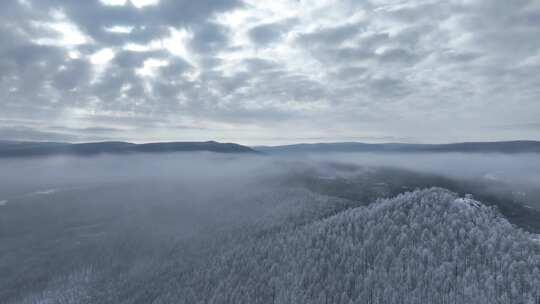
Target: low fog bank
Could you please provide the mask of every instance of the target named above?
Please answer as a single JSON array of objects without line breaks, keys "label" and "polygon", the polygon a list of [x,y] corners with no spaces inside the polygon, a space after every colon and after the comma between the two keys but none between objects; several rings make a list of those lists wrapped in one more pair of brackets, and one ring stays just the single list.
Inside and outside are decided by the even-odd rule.
[{"label": "low fog bank", "polygon": [[15,196],[57,187],[61,188],[78,187],[93,184],[106,184],[123,182],[171,180],[199,187],[208,187],[207,182],[211,182],[211,188],[223,186],[219,181],[224,179],[229,182],[244,180],[275,174],[276,168],[268,165],[267,160],[262,157],[242,155],[228,155],[200,152],[202,153],[179,153],[152,155],[148,154],[116,155],[102,155],[90,157],[64,156],[37,158],[11,159],[0,159],[0,194],[4,197]]},{"label": "low fog bank", "polygon": [[364,166],[380,166],[393,167],[417,171],[440,174],[455,178],[480,178],[504,181],[510,183],[536,185],[540,185],[540,154],[501,154],[491,153],[487,154],[471,153],[405,153],[401,154],[393,153],[336,153],[311,154],[307,157],[314,161],[337,161]]},{"label": "low fog bank", "polygon": [[[436,182],[438,177],[442,177],[467,183],[505,189],[523,197],[528,205],[540,209],[540,154],[417,153],[389,154],[365,153],[337,153],[311,154],[302,156],[242,155],[227,155],[203,152],[199,153],[177,153],[154,155],[143,154],[123,155],[103,155],[92,157],[79,157],[63,156],[40,158],[8,159],[0,159],[0,200],[3,205],[18,198],[36,196],[71,189],[82,189],[92,187],[137,184],[172,184],[176,187],[188,189],[192,192],[204,193],[226,191],[239,191],[271,184],[284,184],[305,186],[305,179],[327,180],[336,178],[347,183],[359,176],[366,176],[366,171],[386,169],[399,170],[371,178],[380,179],[374,183],[384,183],[394,175],[402,175],[401,169],[412,174],[428,174],[423,179],[433,179],[434,183],[425,183],[425,187],[446,185]],[[355,192],[366,191],[364,184],[356,186]],[[405,192],[408,188],[405,180],[399,180]],[[148,191],[153,192],[151,186]]]},{"label": "low fog bank", "polygon": [[[254,189],[262,185],[277,184],[300,184],[306,179],[324,180],[337,178],[348,182],[358,176],[365,176],[367,171],[382,169],[405,170],[413,173],[433,175],[422,178],[436,180],[437,176],[463,182],[487,185],[495,188],[503,186],[518,195],[527,196],[527,204],[540,209],[540,160],[540,154],[511,154],[421,153],[388,154],[360,153],[309,154],[304,156],[240,155],[227,155],[203,152],[201,153],[178,153],[154,155],[143,154],[123,155],[103,155],[92,157],[72,157],[68,156],[18,159],[0,159],[0,200],[3,205],[18,198],[27,197],[73,189],[104,186],[111,187],[116,184],[170,184],[201,193]],[[400,170],[377,177],[379,183],[384,183],[394,175],[401,175]],[[365,191],[365,185],[358,185],[356,191]],[[445,186],[437,183],[426,183],[426,186]],[[404,184],[402,189],[406,190],[408,186]],[[153,192],[152,187],[147,190]]]},{"label": "low fog bank", "polygon": [[540,154],[504,154],[490,153],[486,154],[472,153],[406,153],[402,154],[368,153],[340,153],[311,154],[306,158],[315,162],[328,161],[336,161],[363,166],[388,167],[440,175],[455,179],[499,182],[519,188],[532,189],[540,189]]}]

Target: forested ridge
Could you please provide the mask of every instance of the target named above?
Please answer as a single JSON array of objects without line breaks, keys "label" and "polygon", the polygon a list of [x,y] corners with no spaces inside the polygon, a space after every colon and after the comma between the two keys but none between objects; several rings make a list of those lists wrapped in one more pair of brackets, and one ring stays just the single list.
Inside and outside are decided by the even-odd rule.
[{"label": "forested ridge", "polygon": [[[189,240],[171,245],[168,236],[161,236],[152,225],[152,233],[140,231],[120,235],[104,243],[102,257],[65,276],[58,276],[43,290],[11,303],[202,303],[222,304],[237,303],[394,304],[440,303],[445,304],[470,303],[478,304],[511,303],[540,304],[540,244],[538,236],[517,228],[500,215],[496,208],[487,206],[469,197],[461,198],[456,194],[440,187],[404,193],[391,199],[381,199],[367,206],[343,209],[345,202],[305,191],[264,192],[239,197],[239,202],[228,205],[244,209],[261,208],[258,219],[239,221],[238,210],[223,208],[216,211],[227,224],[236,228],[220,233],[217,229],[210,242]],[[153,239],[152,244],[146,244],[141,239]]]},{"label": "forested ridge", "polygon": [[540,246],[532,235],[515,227],[499,215],[497,211],[468,198],[460,198],[446,190],[435,188],[402,194],[395,198],[380,201],[367,207],[360,207],[299,228],[294,228],[235,247],[215,258],[207,267],[178,278],[176,288],[161,296],[157,303],[169,303],[174,300],[185,303],[437,303],[540,303]]}]

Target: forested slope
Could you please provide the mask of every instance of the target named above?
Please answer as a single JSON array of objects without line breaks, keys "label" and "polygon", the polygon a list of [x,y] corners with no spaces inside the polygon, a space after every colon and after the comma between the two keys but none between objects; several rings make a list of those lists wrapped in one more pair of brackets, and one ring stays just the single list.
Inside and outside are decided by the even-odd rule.
[{"label": "forested slope", "polygon": [[179,303],[418,303],[540,303],[540,244],[528,233],[516,228],[500,216],[497,211],[473,200],[460,198],[445,189],[434,189],[411,192],[364,207],[346,211],[326,219],[298,228],[293,228],[249,242],[225,252],[208,264],[206,268],[191,272],[177,279],[175,287],[158,299],[158,304],[180,299]]},{"label": "forested slope", "polygon": [[[186,226],[176,216],[186,211],[175,205],[152,204],[152,209],[144,209],[143,201],[120,225],[126,229],[108,236],[100,234],[101,239],[84,252],[85,265],[66,259],[66,263],[75,263],[74,271],[64,275],[55,275],[42,290],[6,303],[236,303],[322,303],[340,304],[363,303],[370,304],[467,303],[476,304],[513,303],[540,304],[540,243],[536,235],[524,231],[510,224],[496,209],[440,188],[432,188],[403,194],[391,199],[380,200],[364,207],[343,208],[348,202],[302,190],[259,192],[231,200],[207,219],[216,229],[205,228],[200,233],[175,243],[172,233],[181,234]],[[148,216],[143,212],[163,208],[173,217],[162,217],[158,225],[144,222]],[[249,217],[239,216],[236,212],[249,209]],[[33,285],[28,281],[20,281],[16,286]],[[204,207],[205,202],[192,199],[197,206]]]}]

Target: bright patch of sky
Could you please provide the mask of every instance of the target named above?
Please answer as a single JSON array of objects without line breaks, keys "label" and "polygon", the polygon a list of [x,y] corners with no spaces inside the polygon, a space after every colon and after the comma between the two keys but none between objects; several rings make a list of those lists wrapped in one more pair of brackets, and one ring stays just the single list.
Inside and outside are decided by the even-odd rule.
[{"label": "bright patch of sky", "polygon": [[105,48],[90,56],[90,62],[93,64],[97,65],[104,64],[108,62],[112,59],[113,59],[115,54],[111,48]]},{"label": "bright patch of sky", "polygon": [[107,26],[106,31],[114,33],[121,33],[125,34],[130,33],[133,29],[133,27],[127,26],[123,26],[115,25],[117,26],[108,27]]},{"label": "bright patch of sky", "polygon": [[32,22],[33,26],[38,29],[48,30],[56,33],[55,37],[38,38],[34,39],[34,43],[45,45],[54,45],[70,47],[90,43],[92,39],[81,32],[77,25],[68,20],[65,14],[60,10],[54,10],[51,12],[52,20],[49,22],[43,22],[39,21]]},{"label": "bright patch of sky", "polygon": [[159,4],[159,0],[100,0],[103,4],[113,6],[121,6],[126,5],[128,1],[132,1],[131,2],[134,6],[138,8],[142,8],[146,6],[153,6]]}]

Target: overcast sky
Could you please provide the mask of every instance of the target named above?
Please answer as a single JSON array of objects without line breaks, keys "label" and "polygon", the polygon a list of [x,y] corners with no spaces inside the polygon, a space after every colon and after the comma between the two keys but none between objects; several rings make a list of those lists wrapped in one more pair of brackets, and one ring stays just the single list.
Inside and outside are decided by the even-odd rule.
[{"label": "overcast sky", "polygon": [[1,0],[0,5],[0,139],[73,141],[126,140],[138,142],[180,140],[208,140],[231,141],[246,144],[275,144],[295,142],[356,141],[373,142],[446,142],[476,140],[540,139],[540,0],[359,0],[341,1],[319,0],[130,0]]}]

